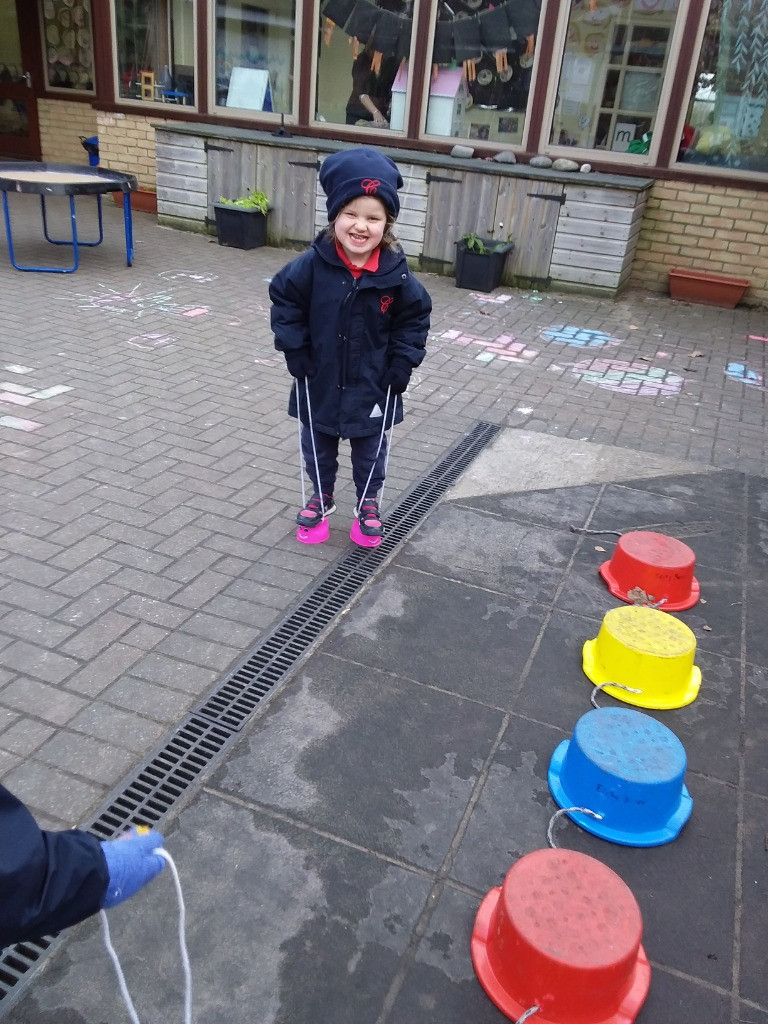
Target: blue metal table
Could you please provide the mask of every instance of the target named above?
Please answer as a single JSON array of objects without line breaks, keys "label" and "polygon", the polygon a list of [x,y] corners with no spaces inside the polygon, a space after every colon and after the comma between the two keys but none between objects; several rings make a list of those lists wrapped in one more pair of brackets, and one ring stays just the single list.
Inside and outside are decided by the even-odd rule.
[{"label": "blue metal table", "polygon": [[[104,168],[52,163],[26,162],[2,162],[0,166],[0,185],[10,262],[16,270],[55,273],[72,273],[79,267],[79,247],[97,247],[103,240],[102,195],[122,191],[127,266],[131,266],[133,261],[133,245],[131,193],[137,189],[137,179],[133,175]],[[67,267],[48,267],[19,264],[15,256],[11,218],[8,197],[9,192],[31,193],[40,195],[43,232],[47,241],[54,245],[70,246],[72,250],[72,265]],[[72,238],[50,238],[47,221],[46,200],[50,195],[63,195],[69,197],[69,212]],[[98,216],[98,238],[94,240],[81,240],[78,234],[75,201],[77,196],[96,196]]]}]

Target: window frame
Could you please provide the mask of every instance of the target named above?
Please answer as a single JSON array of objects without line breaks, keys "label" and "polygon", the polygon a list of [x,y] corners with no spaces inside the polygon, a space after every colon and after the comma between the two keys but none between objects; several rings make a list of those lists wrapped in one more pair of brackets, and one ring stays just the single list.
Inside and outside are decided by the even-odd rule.
[{"label": "window frame", "polygon": [[[727,177],[731,186],[736,187],[742,182],[744,186],[761,183],[768,187],[768,171],[762,171],[717,165],[687,163],[676,158],[676,149],[669,162],[669,168],[679,174],[700,176],[704,179],[711,179],[713,185]],[[681,137],[693,89],[699,57],[711,10],[712,0],[703,0],[702,12],[696,34],[692,36],[691,53],[685,73],[681,75],[680,90],[679,116],[676,125],[675,139]]]},{"label": "window frame", "polygon": [[151,100],[121,96],[117,31],[117,0],[109,1],[111,61],[111,80],[115,105],[128,107],[133,114],[145,109],[152,112],[155,117],[160,111],[185,110],[189,113],[196,114],[200,112],[199,74],[200,70],[200,40],[198,25],[199,4],[208,2],[208,0],[192,0],[192,28],[193,34],[194,104],[174,104],[155,99]]},{"label": "window frame", "polygon": [[226,124],[233,121],[250,122],[256,120],[271,125],[276,124],[294,126],[301,124],[301,97],[302,85],[300,74],[303,36],[306,12],[305,8],[312,5],[293,0],[295,10],[293,48],[293,58],[291,70],[291,113],[286,112],[249,110],[245,108],[231,108],[216,103],[216,38],[217,0],[201,0],[207,7],[207,35],[205,56],[207,65],[207,94],[208,100],[206,111],[209,116]]},{"label": "window frame", "polygon": [[92,71],[91,76],[93,84],[91,89],[70,88],[63,86],[50,85],[47,72],[48,67],[47,54],[48,43],[45,34],[45,23],[44,0],[37,0],[37,20],[39,31],[39,40],[41,59],[40,73],[41,79],[40,95],[57,99],[77,99],[91,101],[97,97],[97,68],[98,58],[96,52],[96,34],[93,7],[94,0],[90,0],[89,11],[91,42]]},{"label": "window frame", "polygon": [[[549,10],[558,6],[558,0],[543,0],[539,18],[537,41],[526,108],[522,113],[524,124],[520,143],[507,143],[499,141],[430,134],[426,132],[430,91],[432,55],[439,0],[425,0],[424,6],[429,8],[428,22],[420,26],[426,41],[426,65],[419,102],[416,136],[409,141],[421,141],[431,144],[465,145],[479,151],[498,152],[502,151],[520,154],[528,151],[529,141],[537,124],[536,103],[541,75],[541,42]],[[414,37],[417,30],[417,22],[414,16]],[[409,109],[407,91],[406,96],[406,115]],[[412,55],[414,51],[415,38],[412,38]],[[413,76],[409,74],[409,88]]]},{"label": "window frame", "polygon": [[[307,102],[307,118],[305,123],[314,131],[326,133],[332,130],[343,137],[352,140],[359,138],[363,141],[368,141],[373,132],[378,140],[385,129],[376,129],[363,125],[349,125],[342,123],[322,121],[317,119],[318,80],[320,47],[316,45],[315,30],[319,23],[318,31],[322,33],[321,10],[322,0],[314,0],[310,3],[301,4],[302,12],[307,15],[307,34],[312,54],[311,75],[306,92]],[[413,140],[409,134],[409,125],[414,94],[413,84],[414,58],[419,18],[419,10],[425,6],[424,0],[414,0],[412,14],[412,30],[408,62],[408,73],[404,104],[404,123],[402,129],[386,128],[386,137],[402,142]],[[311,23],[306,8],[310,9],[312,18]],[[344,31],[336,26],[334,31],[339,32]],[[426,4],[430,5],[434,0],[426,0]]]},{"label": "window frame", "polygon": [[571,159],[579,163],[610,163],[624,172],[630,172],[634,169],[640,173],[660,166],[660,156],[669,114],[673,110],[674,88],[681,56],[681,44],[684,39],[692,0],[681,0],[669,41],[667,64],[664,73],[659,96],[652,140],[648,154],[633,154],[604,149],[564,146],[549,142],[553,127],[568,28],[572,7],[570,3],[562,3],[558,12],[558,19],[552,52],[555,58],[551,64],[539,138],[539,152],[555,159],[562,158]]},{"label": "window frame", "polygon": [[40,90],[39,95],[94,104],[95,109],[127,112],[155,117],[161,112],[165,120],[219,124],[228,127],[267,131],[282,122],[311,144],[313,139],[339,139],[418,152],[448,153],[459,141],[469,145],[480,155],[507,150],[525,161],[537,153],[589,163],[600,172],[752,188],[768,192],[768,173],[711,165],[685,163],[676,159],[701,45],[712,0],[682,0],[670,42],[670,52],[658,106],[653,140],[649,154],[625,154],[613,151],[557,146],[549,143],[571,7],[562,0],[543,0],[534,63],[521,144],[428,135],[425,131],[434,30],[438,0],[414,0],[404,131],[374,131],[364,126],[337,125],[315,120],[317,84],[317,30],[322,0],[295,2],[292,113],[229,110],[214,103],[215,0],[195,0],[195,105],[187,106],[119,97],[115,0],[91,11],[94,36],[95,94],[71,90]]}]

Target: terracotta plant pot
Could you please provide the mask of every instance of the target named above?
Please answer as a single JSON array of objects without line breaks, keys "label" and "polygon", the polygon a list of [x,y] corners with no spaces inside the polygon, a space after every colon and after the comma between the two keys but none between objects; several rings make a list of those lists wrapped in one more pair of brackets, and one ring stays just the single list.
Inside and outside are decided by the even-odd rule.
[{"label": "terracotta plant pot", "polygon": [[[145,190],[137,190],[131,193],[131,208],[133,212],[145,212],[157,214],[157,196],[156,192]],[[112,194],[115,205],[122,209],[123,203],[123,192],[116,192]]]},{"label": "terracotta plant pot", "polygon": [[736,278],[725,275],[682,269],[671,269],[669,273],[669,283],[670,295],[672,299],[729,308],[734,308],[741,300],[750,284],[748,279]]}]

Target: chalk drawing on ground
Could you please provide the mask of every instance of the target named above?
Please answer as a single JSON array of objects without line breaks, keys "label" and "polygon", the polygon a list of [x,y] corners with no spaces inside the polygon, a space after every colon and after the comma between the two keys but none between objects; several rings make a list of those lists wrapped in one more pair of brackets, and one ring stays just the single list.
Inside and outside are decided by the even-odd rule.
[{"label": "chalk drawing on ground", "polygon": [[[0,409],[3,405],[25,408],[65,394],[73,390],[71,386],[58,384],[43,388],[38,388],[19,384],[9,381],[0,381]],[[44,424],[37,421],[11,415],[0,415],[0,427],[29,432],[36,430]],[[32,372],[34,368],[23,368],[25,372]],[[4,367],[13,371],[10,367]]]},{"label": "chalk drawing on ground", "polygon": [[184,279],[192,281],[196,283],[210,283],[218,279],[218,275],[204,272],[196,272],[180,270],[166,270],[158,274],[158,277],[164,280],[179,280]]},{"label": "chalk drawing on ground", "polygon": [[[223,328],[242,326],[243,320],[236,314],[218,311],[206,304],[176,302],[170,290],[145,294],[141,291],[142,285],[138,284],[128,291],[122,291],[102,285],[95,294],[76,293],[74,297],[79,309],[85,310],[92,309],[102,312],[111,317],[136,321],[154,318],[157,331],[134,335],[129,340],[129,345],[138,337],[167,333],[160,330],[162,323],[157,323],[158,319],[168,316],[193,320],[204,317],[208,326],[213,322]],[[256,303],[257,315],[268,317],[268,312],[261,304]]]},{"label": "chalk drawing on ground", "polygon": [[732,379],[751,387],[762,387],[764,382],[763,374],[748,367],[745,363],[731,362],[727,364],[725,371],[726,375]]},{"label": "chalk drawing on ground", "polygon": [[539,354],[538,350],[529,348],[525,343],[518,341],[510,335],[502,334],[493,339],[483,338],[468,334],[458,330],[448,330],[437,336],[455,345],[466,347],[475,346],[481,347],[483,351],[474,356],[475,360],[484,363],[489,363],[496,359],[500,361],[527,364],[533,361]]},{"label": "chalk drawing on ground", "polygon": [[648,397],[654,396],[679,394],[682,390],[684,378],[662,367],[649,366],[643,363],[634,363],[620,360],[592,359],[578,362],[571,365],[571,372],[580,377],[582,381],[592,384],[604,389],[629,395]]},{"label": "chalk drawing on ground", "polygon": [[485,293],[471,293],[470,297],[481,303],[498,304],[504,304],[510,300],[512,296],[508,294],[493,295]]},{"label": "chalk drawing on ground", "polygon": [[0,416],[0,427],[7,427],[12,429],[30,432],[35,430],[42,426],[41,422],[10,416]]},{"label": "chalk drawing on ground", "polygon": [[558,342],[572,346],[593,348],[613,346],[621,344],[620,340],[604,332],[570,325],[556,325],[542,330],[541,335],[545,340]]}]

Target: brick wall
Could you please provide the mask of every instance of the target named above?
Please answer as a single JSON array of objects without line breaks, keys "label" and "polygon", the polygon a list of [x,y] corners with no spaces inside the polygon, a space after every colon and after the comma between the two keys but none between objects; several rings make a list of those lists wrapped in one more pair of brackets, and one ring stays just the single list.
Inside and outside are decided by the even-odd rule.
[{"label": "brick wall", "polygon": [[127,172],[137,176],[140,189],[155,192],[156,188],[155,124],[165,123],[162,118],[155,116],[147,116],[119,113],[110,113],[99,111],[97,115],[97,132],[99,139],[101,163],[116,170]]},{"label": "brick wall", "polygon": [[156,191],[155,124],[165,122],[158,117],[96,111],[87,103],[80,103],[63,100],[39,100],[38,106],[43,161],[82,164],[88,164],[88,156],[80,141],[80,136],[98,136],[101,165],[137,175],[141,190]]},{"label": "brick wall", "polygon": [[654,184],[648,200],[639,238],[630,284],[639,288],[666,292],[668,288],[668,270],[675,267],[718,273],[747,278],[752,282],[744,301],[768,306],[768,193],[739,188],[659,180]]},{"label": "brick wall", "polygon": [[80,136],[90,137],[97,134],[96,113],[88,103],[40,99],[38,103],[42,156],[43,161],[76,164],[88,164],[88,155],[81,145]]}]

